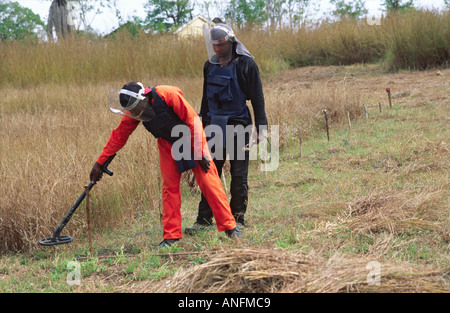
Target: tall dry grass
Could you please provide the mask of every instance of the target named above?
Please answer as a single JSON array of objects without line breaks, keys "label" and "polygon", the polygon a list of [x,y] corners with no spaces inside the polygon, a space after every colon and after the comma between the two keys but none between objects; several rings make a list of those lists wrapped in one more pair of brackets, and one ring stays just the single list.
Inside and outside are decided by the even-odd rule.
[{"label": "tall dry grass", "polygon": [[383,61],[390,70],[406,69],[423,69],[443,65],[448,66],[448,61],[450,57],[450,38],[449,33],[450,25],[448,12],[426,11],[414,11],[405,13],[391,14],[381,19],[379,25],[370,25],[365,21],[346,20],[331,23],[327,21],[323,21],[309,28],[304,28],[298,31],[286,30],[279,31],[281,44],[277,45],[277,54],[293,66],[324,65],[345,65],[359,63],[370,63]]},{"label": "tall dry grass", "polygon": [[[50,235],[89,182],[88,172],[107,139],[111,130],[118,121],[109,115],[106,109],[105,100],[107,85],[87,86],[80,88],[63,88],[48,84],[46,88],[14,89],[7,89],[2,100],[1,125],[1,163],[2,183],[0,215],[1,250],[20,250],[35,247],[37,239]],[[101,227],[114,227],[127,221],[135,206],[126,201],[151,202],[153,193],[157,188],[156,181],[144,177],[155,177],[158,158],[155,146],[148,143],[150,139],[139,129],[129,143],[130,148],[125,150],[111,168],[115,171],[114,184],[110,184],[111,180],[106,178],[95,188],[103,196],[96,198],[93,192],[94,226]],[[67,228],[67,232],[83,231],[84,216],[77,214]],[[134,199],[116,196],[120,194],[135,196],[139,187],[139,196]],[[130,215],[122,216],[126,209]],[[127,184],[134,179],[137,184]],[[19,109],[16,103],[24,103]]]},{"label": "tall dry grass", "polygon": [[[442,65],[447,66],[450,55],[450,37],[448,12],[428,11],[417,11],[400,14],[393,14],[381,20],[381,25],[370,25],[365,21],[344,20],[339,22],[324,21],[298,30],[282,29],[271,33],[262,30],[238,31],[237,36],[256,57],[263,75],[291,66],[326,65],[342,65],[383,61],[391,69],[422,69]],[[149,35],[142,33],[132,38],[127,32],[117,34],[114,38],[92,40],[83,37],[70,39],[58,43],[4,42],[0,43],[1,58],[0,63],[0,86],[31,86],[50,83],[70,85],[76,84],[80,85],[118,79],[126,81],[138,76],[144,80],[158,77],[175,77],[179,76],[198,77],[202,76],[202,66],[207,57],[202,38],[186,40],[170,35]]]},{"label": "tall dry grass", "polygon": [[449,11],[439,14],[429,11],[419,11],[417,12],[411,12],[406,15],[400,14],[391,16],[385,20],[387,28],[384,32],[387,39],[386,61],[390,68],[395,70],[400,69],[417,69],[421,70],[442,65],[448,66],[448,62],[450,58],[450,18]]},{"label": "tall dry grass", "polygon": [[113,39],[95,41],[83,38],[72,38],[56,43],[42,42],[38,44],[15,42],[1,44],[0,49],[2,53],[1,67],[2,71],[0,86],[25,87],[51,83],[69,85],[84,85],[101,81],[108,81],[115,80],[128,81],[137,77],[146,80],[151,77],[170,76],[200,75],[206,58],[204,51],[204,41],[197,39],[188,41],[180,40],[172,36],[149,36],[142,34],[133,39],[126,33],[120,33]]}]

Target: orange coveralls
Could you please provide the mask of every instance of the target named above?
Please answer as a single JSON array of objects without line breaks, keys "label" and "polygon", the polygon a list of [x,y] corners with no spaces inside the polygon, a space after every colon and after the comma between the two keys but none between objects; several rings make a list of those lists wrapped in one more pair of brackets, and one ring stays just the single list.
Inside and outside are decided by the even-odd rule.
[{"label": "orange coveralls", "polygon": [[[181,175],[171,153],[172,147],[171,143],[164,139],[158,137],[157,141],[159,151],[160,167],[163,183],[162,197],[163,201],[163,239],[182,239],[181,199],[180,184]],[[211,158],[202,124],[197,114],[184,97],[180,89],[172,86],[155,86],[156,92],[174,112],[189,127],[191,134],[191,148],[196,158],[203,156]],[[223,188],[214,162],[210,161],[210,169],[206,174],[199,165],[192,169],[198,184],[211,207],[219,231],[235,229],[236,225],[228,200]],[[99,164],[103,165],[109,157],[119,151],[126,143],[129,137],[141,122],[128,116],[123,116],[118,127],[114,129],[97,160]],[[194,140],[198,140],[201,136],[202,144],[194,145]],[[147,88],[145,94],[152,91]],[[192,134],[202,134],[196,137]]]}]

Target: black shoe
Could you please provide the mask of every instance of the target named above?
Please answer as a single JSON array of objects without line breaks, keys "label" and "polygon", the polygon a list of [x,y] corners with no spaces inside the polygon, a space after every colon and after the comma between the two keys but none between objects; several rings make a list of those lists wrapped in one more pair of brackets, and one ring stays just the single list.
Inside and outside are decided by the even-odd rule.
[{"label": "black shoe", "polygon": [[240,231],[244,230],[245,226],[246,227],[244,223],[238,222],[236,222],[236,227],[238,231]]},{"label": "black shoe", "polygon": [[198,233],[199,232],[211,229],[212,224],[200,224],[197,222],[195,222],[193,226],[185,229],[185,234],[188,235],[194,235]]},{"label": "black shoe", "polygon": [[175,243],[179,241],[179,239],[164,239],[157,247],[157,249],[169,247],[171,246]]},{"label": "black shoe", "polygon": [[225,232],[228,237],[234,240],[238,240],[242,238],[242,233],[236,228],[235,228],[231,230],[226,230]]}]

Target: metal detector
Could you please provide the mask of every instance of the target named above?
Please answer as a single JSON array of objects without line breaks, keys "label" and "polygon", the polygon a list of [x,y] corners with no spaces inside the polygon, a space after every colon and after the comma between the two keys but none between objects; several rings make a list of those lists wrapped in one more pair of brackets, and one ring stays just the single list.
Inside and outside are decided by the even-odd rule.
[{"label": "metal detector", "polygon": [[[80,196],[67,214],[56,228],[53,233],[53,237],[47,237],[39,240],[39,244],[46,246],[51,246],[69,243],[73,241],[73,237],[65,235],[61,235],[61,232],[66,225],[70,220],[75,212],[86,196],[86,189]],[[105,173],[110,176],[113,176],[113,172],[108,169],[109,165],[116,155],[115,154],[109,157],[109,158],[101,168],[100,174]],[[90,182],[88,186],[88,190],[91,190],[95,183]]]}]

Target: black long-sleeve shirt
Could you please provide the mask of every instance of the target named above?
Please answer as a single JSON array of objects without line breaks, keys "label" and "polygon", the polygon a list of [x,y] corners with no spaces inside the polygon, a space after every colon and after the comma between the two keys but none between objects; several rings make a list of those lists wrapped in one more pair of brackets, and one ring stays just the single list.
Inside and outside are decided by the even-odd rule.
[{"label": "black long-sleeve shirt", "polygon": [[[265,103],[262,85],[259,70],[257,65],[251,57],[238,55],[234,58],[238,58],[237,63],[237,75],[238,83],[247,100],[250,100],[252,105],[254,115],[255,125],[258,132],[262,128],[267,128],[268,123],[265,110]],[[201,106],[200,115],[205,118],[209,110],[207,95],[207,80],[209,69],[212,64],[207,60],[204,65],[204,77],[203,96]]]}]

